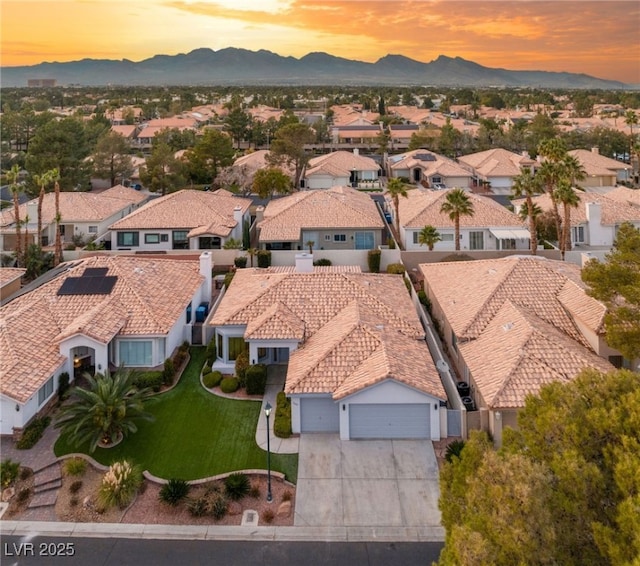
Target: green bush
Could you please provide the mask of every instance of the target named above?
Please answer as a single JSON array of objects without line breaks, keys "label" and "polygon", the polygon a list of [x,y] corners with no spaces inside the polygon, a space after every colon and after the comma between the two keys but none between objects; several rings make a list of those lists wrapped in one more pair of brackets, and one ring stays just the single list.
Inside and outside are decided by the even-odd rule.
[{"label": "green bush", "polygon": [[245,256],[239,256],[234,259],[234,265],[238,268],[246,268],[247,262],[247,257]]},{"label": "green bush", "polygon": [[171,358],[167,358],[164,363],[164,367],[162,375],[163,383],[166,385],[172,385],[175,374],[175,368],[173,360]]},{"label": "green bush", "polygon": [[64,400],[66,393],[70,386],[70,377],[68,372],[63,372],[59,377],[57,394],[59,401]]},{"label": "green bush", "polygon": [[223,379],[222,373],[218,371],[214,371],[207,374],[203,376],[203,383],[206,388],[211,389],[220,385]]},{"label": "green bush", "polygon": [[16,448],[21,449],[30,449],[39,441],[48,425],[50,424],[51,418],[47,416],[45,417],[36,417],[31,422],[24,430],[21,439],[16,444]]},{"label": "green bush", "polygon": [[215,361],[217,357],[217,351],[216,342],[214,336],[209,342],[206,349],[206,353],[207,365],[212,366]]},{"label": "green bush", "polygon": [[425,292],[426,291],[421,290],[419,291],[418,292],[418,298],[420,302],[430,314],[431,311],[431,303]]},{"label": "green bush", "polygon": [[379,273],[380,269],[381,257],[381,250],[376,249],[374,250],[369,250],[367,260],[368,258],[368,263],[369,271],[373,273]]},{"label": "green bush", "polygon": [[202,375],[206,375],[210,373],[211,373],[212,369],[211,365],[207,363],[208,364],[205,364],[202,370]]},{"label": "green bush", "polygon": [[197,517],[201,517],[205,515],[209,512],[209,503],[206,497],[199,497],[197,498],[192,498],[187,501],[187,508],[192,516]]},{"label": "green bush", "polygon": [[84,474],[87,466],[87,462],[83,459],[78,457],[74,457],[66,460],[64,464],[64,470],[67,475],[74,476],[80,476]]},{"label": "green bush", "polygon": [[262,268],[266,268],[270,267],[272,258],[271,257],[271,250],[259,250],[257,254],[257,259],[258,267]]},{"label": "green bush", "polygon": [[133,465],[126,460],[120,462],[116,462],[112,464],[104,475],[98,493],[98,501],[100,508],[105,510],[116,505],[122,508],[126,507],[134,498],[143,481],[142,473],[139,467]]},{"label": "green bush", "polygon": [[233,393],[238,390],[239,386],[239,382],[237,378],[233,377],[228,377],[221,380],[220,387],[221,391],[227,394]]},{"label": "green bush", "polygon": [[185,480],[179,479],[170,479],[167,484],[163,485],[159,493],[159,499],[168,505],[175,506],[189,494],[190,486]]},{"label": "green bush", "polygon": [[210,504],[210,511],[212,516],[217,520],[221,519],[227,514],[228,503],[225,497],[221,495],[216,495],[213,499]]},{"label": "green bush", "polygon": [[238,355],[235,362],[235,374],[239,381],[240,386],[244,387],[246,382],[245,378],[246,374],[246,370],[250,367],[249,353],[245,350]]},{"label": "green bush", "polygon": [[2,489],[4,489],[11,485],[17,478],[19,472],[20,466],[19,462],[15,462],[10,459],[4,459],[0,465],[0,485]]},{"label": "green bush", "polygon": [[146,372],[138,372],[133,380],[133,385],[138,389],[142,389],[149,388],[156,392],[160,391],[161,387],[164,382],[164,371],[148,371]]},{"label": "green bush", "polygon": [[276,407],[274,421],[274,435],[280,438],[288,438],[292,435],[291,414],[291,401],[286,397],[285,392],[281,391],[277,394],[276,403]]},{"label": "green bush", "polygon": [[235,274],[235,272],[228,272],[225,276],[224,280],[224,284],[225,288],[228,288],[230,285],[232,281]]},{"label": "green bush", "polygon": [[257,364],[247,368],[245,373],[246,391],[248,395],[264,395],[267,381],[267,367],[263,364]]},{"label": "green bush", "polygon": [[249,477],[243,473],[232,473],[224,479],[225,492],[228,497],[236,501],[241,499],[249,494],[251,487]]},{"label": "green bush", "polygon": [[19,504],[22,504],[26,502],[29,498],[31,494],[31,491],[27,488],[26,487],[21,489],[18,493],[16,497]]},{"label": "green bush", "polygon": [[392,274],[404,274],[406,270],[403,264],[401,263],[392,263],[387,266],[387,273]]},{"label": "green bush", "polygon": [[446,449],[445,456],[445,460],[450,463],[452,462],[454,457],[460,458],[463,449],[466,443],[462,440],[455,440],[448,445]]},{"label": "green bush", "polygon": [[331,260],[327,258],[322,258],[313,262],[314,267],[315,266],[331,266],[332,264]]}]

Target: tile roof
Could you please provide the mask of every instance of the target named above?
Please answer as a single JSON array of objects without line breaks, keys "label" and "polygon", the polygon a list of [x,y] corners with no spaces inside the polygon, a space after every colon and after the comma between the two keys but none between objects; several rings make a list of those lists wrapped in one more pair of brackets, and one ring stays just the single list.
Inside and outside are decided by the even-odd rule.
[{"label": "tile roof", "polygon": [[640,206],[640,190],[636,189],[631,189],[623,186],[619,186],[606,193],[606,197],[607,197],[618,202]]},{"label": "tile roof", "polygon": [[213,192],[193,190],[182,190],[151,201],[129,215],[111,225],[110,230],[143,229],[191,229],[190,237],[205,234],[211,234],[225,237],[229,235],[237,223],[234,217],[234,208],[239,206],[244,214],[251,204],[251,199],[237,197],[222,188]]},{"label": "tile roof", "polygon": [[380,167],[373,159],[346,151],[337,151],[316,157],[310,160],[305,173],[305,178],[317,174],[330,174],[334,176],[349,176],[352,170],[363,171],[378,171]]},{"label": "tile roof", "polygon": [[630,169],[629,165],[602,155],[597,152],[583,149],[570,150],[568,154],[576,158],[583,166],[587,175],[610,175],[619,170]]},{"label": "tile roof", "polygon": [[[440,229],[454,229],[454,223],[448,215],[440,212],[442,204],[450,190],[441,190],[437,191],[421,189],[413,189],[408,191],[408,198],[399,198],[399,213],[400,225],[406,228],[421,228],[428,224]],[[525,223],[516,215],[490,198],[468,192],[467,194],[474,207],[474,216],[460,216],[460,228],[510,227],[515,228],[526,228]]]},{"label": "tile roof", "polygon": [[130,138],[133,137],[137,130],[137,126],[133,125],[112,125],[111,128],[112,131],[121,135],[126,138]]},{"label": "tile roof", "polygon": [[259,316],[248,323],[245,333],[246,340],[267,339],[272,339],[281,340],[288,339],[302,341],[304,338],[305,325],[303,320],[289,309],[285,304],[278,302],[267,309]]},{"label": "tile roof", "polygon": [[301,231],[306,229],[349,228],[380,230],[384,228],[384,223],[374,202],[368,195],[347,187],[332,187],[331,189],[323,190],[300,191],[289,196],[271,201],[264,210],[264,219],[257,225],[260,231],[259,242],[283,241],[298,241],[301,237]]},{"label": "tile roof", "polygon": [[8,267],[2,267],[0,270],[0,285],[4,285],[21,277],[26,273],[26,269],[22,268]]},{"label": "tile roof", "polygon": [[466,165],[472,168],[479,174],[486,177],[493,176],[499,176],[510,177],[519,175],[522,171],[523,166],[531,166],[535,162],[529,157],[525,156],[500,148],[496,148],[488,150],[459,157],[458,160],[461,164]]},{"label": "tile roof", "polygon": [[[435,174],[447,177],[462,177],[471,178],[472,174],[454,161],[441,155],[422,149],[418,149],[403,154],[392,156],[389,160],[389,164],[392,171],[419,168],[423,170],[424,175],[431,176]],[[425,154],[432,156],[433,160],[423,160],[418,157]]]},{"label": "tile roof", "polygon": [[[66,359],[59,353],[59,341],[76,334],[84,334],[102,343],[109,343],[116,336],[145,336],[166,334],[181,316],[204,279],[200,274],[198,261],[179,261],[170,259],[115,256],[96,256],[71,264],[68,270],[30,292],[16,298],[0,308],[0,392],[20,402],[26,402]],[[57,291],[68,277],[78,277],[89,267],[102,267],[108,269],[107,275],[118,276],[110,295],[57,295]]]}]

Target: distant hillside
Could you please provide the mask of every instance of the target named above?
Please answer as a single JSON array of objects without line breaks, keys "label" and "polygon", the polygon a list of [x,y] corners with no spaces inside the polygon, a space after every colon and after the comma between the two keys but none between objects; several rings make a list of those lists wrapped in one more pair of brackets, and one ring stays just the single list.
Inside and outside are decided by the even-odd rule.
[{"label": "distant hillside", "polygon": [[373,64],[341,58],[324,53],[310,53],[301,58],[284,57],[266,50],[254,51],[232,48],[215,51],[203,47],[186,54],[158,55],[142,61],[85,59],[68,63],[47,62],[31,66],[1,67],[1,83],[3,87],[27,86],[28,79],[56,79],[58,85],[78,84],[88,86],[109,85],[222,85],[272,84],[295,85],[400,85],[540,87],[547,88],[624,89],[630,86],[620,82],[600,79],[583,74],[536,71],[514,71],[485,67],[459,57],[451,58],[442,55],[430,63],[424,63],[399,55],[387,55]]}]

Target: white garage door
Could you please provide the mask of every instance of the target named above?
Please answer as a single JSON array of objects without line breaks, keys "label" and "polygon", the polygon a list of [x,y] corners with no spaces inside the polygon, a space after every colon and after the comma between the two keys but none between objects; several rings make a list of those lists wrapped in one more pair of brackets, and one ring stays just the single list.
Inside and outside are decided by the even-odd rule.
[{"label": "white garage door", "polygon": [[350,434],[350,439],[380,439],[399,438],[406,439],[410,438],[430,439],[430,405],[426,404],[351,404],[349,408]]},{"label": "white garage door", "polygon": [[301,426],[301,432],[339,432],[340,427],[339,418],[339,405],[330,398],[302,398],[300,410]]}]

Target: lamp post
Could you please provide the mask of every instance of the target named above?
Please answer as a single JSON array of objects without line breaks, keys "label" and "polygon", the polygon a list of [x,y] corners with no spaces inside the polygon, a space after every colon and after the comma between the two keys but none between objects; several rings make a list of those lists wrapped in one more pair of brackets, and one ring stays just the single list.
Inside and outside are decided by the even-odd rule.
[{"label": "lamp post", "polygon": [[270,502],[272,501],[271,481],[270,452],[270,435],[269,418],[271,413],[272,407],[268,401],[264,410],[266,418],[267,426],[267,458],[268,478],[267,497],[267,501]]}]

